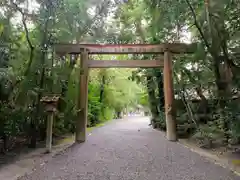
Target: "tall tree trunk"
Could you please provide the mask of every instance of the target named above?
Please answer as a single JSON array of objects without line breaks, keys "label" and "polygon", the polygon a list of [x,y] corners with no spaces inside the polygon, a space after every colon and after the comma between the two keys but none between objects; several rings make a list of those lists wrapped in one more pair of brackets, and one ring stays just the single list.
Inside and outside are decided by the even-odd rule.
[{"label": "tall tree trunk", "polygon": [[[226,40],[223,36],[224,36],[222,32],[225,32],[224,21],[220,20],[220,19],[215,22],[212,21],[211,11],[210,0],[205,0],[205,6],[206,14],[208,25],[209,32],[211,39],[211,52],[213,59],[214,63],[213,64],[215,72],[216,82],[216,83],[218,90],[218,96],[220,108],[220,110],[223,120],[223,126],[225,134],[225,142],[228,143],[229,135],[228,136],[229,124],[230,122],[225,113],[225,109],[228,105],[227,103],[229,98],[231,97],[231,86],[232,76],[228,76],[231,72],[231,68],[229,63],[229,59],[227,51]],[[221,52],[223,52],[224,56],[220,56]]]},{"label": "tall tree trunk", "polygon": [[51,7],[52,5],[50,0],[46,0],[42,5],[43,7],[46,6],[46,10],[45,12],[46,14],[44,18],[45,22],[42,33],[41,52],[41,70],[40,77],[39,90],[38,95],[36,101],[36,107],[35,116],[36,117],[32,118],[30,125],[31,129],[31,134],[29,147],[34,148],[36,148],[37,139],[38,135],[38,126],[40,122],[41,116],[40,117],[41,108],[40,110],[41,104],[41,102],[40,101],[42,97],[44,84],[45,74],[46,68],[46,64],[45,64],[47,56],[47,52],[49,44],[48,39],[48,34],[50,22],[49,18],[52,14],[51,15],[52,11]]},{"label": "tall tree trunk", "polygon": [[155,75],[157,83],[158,93],[158,103],[159,103],[158,105],[159,109],[158,107],[159,112],[163,112],[163,114],[165,110],[164,109],[164,103],[165,105],[164,98],[164,92],[163,88],[164,84],[163,83],[163,79],[162,72],[158,70],[155,70]]},{"label": "tall tree trunk", "polygon": [[157,107],[156,98],[157,100],[155,93],[155,86],[153,78],[153,76],[149,74],[147,76],[147,88],[149,99],[150,109],[152,114],[152,118],[151,122],[154,128],[156,128],[156,121],[158,120],[159,116],[158,105]]},{"label": "tall tree trunk", "polygon": [[105,75],[103,75],[101,81],[100,92],[100,96],[99,101],[102,105],[104,98],[104,93],[106,81],[106,79]]},{"label": "tall tree trunk", "polygon": [[[106,71],[104,68],[103,71],[102,69],[100,73],[101,77],[101,81],[100,90],[99,97],[99,101],[101,108],[100,106],[100,110],[97,114],[97,118],[99,118],[101,113],[104,113],[104,104],[103,106],[104,100],[104,96],[106,81]],[[105,115],[103,114],[102,114],[103,116]]]}]

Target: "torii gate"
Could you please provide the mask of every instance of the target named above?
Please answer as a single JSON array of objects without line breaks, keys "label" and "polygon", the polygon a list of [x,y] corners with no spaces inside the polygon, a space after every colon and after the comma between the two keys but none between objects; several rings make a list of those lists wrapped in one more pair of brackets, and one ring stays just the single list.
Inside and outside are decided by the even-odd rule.
[{"label": "torii gate", "polygon": [[[175,115],[174,98],[174,94],[172,72],[172,54],[176,54],[193,53],[196,46],[192,44],[174,43],[171,44],[167,43],[165,44],[107,44],[103,45],[97,44],[59,44],[55,45],[55,49],[57,54],[61,55],[70,54],[81,54],[81,58],[80,89],[80,94],[79,101],[80,109],[80,114],[79,118],[76,123],[76,134],[75,141],[80,143],[85,142],[86,138],[86,134],[88,114],[88,84],[89,68],[160,68],[164,67],[164,89],[165,105],[166,127],[167,131],[166,136],[169,141],[177,141],[176,122]],[[164,54],[164,59],[150,60],[124,60],[90,60],[88,56],[93,54]]]}]

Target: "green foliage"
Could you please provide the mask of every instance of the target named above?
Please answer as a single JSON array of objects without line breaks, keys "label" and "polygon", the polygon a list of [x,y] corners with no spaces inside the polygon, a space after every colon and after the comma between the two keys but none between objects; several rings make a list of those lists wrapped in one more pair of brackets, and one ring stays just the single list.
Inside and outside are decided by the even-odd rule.
[{"label": "green foliage", "polygon": [[103,122],[111,120],[115,117],[115,110],[113,108],[109,107],[104,107],[100,115],[99,120],[101,122]]},{"label": "green foliage", "polygon": [[[195,0],[166,1],[150,0],[134,0],[118,8],[120,13],[115,17],[117,22],[121,22],[119,26],[123,28],[125,32],[131,32],[134,37],[127,39],[131,42],[165,43],[172,42],[197,42],[198,46],[194,55],[174,55],[174,80],[175,96],[178,101],[182,101],[183,105],[182,107],[177,106],[179,110],[177,120],[180,126],[185,126],[185,129],[192,129],[187,132],[198,130],[195,137],[198,135],[213,141],[219,138],[223,141],[229,141],[236,138],[239,144],[239,126],[240,122],[238,118],[239,106],[234,102],[233,97],[239,98],[239,47],[240,43],[239,38],[239,18],[236,17],[239,11],[239,2],[236,0],[231,1],[223,0],[210,0],[209,7],[203,1]],[[152,69],[147,70],[139,70],[133,73],[132,79],[138,82],[141,81],[147,90],[148,94],[148,99],[153,120],[160,122],[162,112],[161,107],[160,94],[161,86],[157,84],[162,81],[160,80]],[[148,56],[143,59],[157,58]],[[194,124],[194,128],[187,126]],[[225,70],[229,67],[229,71]],[[223,71],[222,67],[226,68]]]},{"label": "green foliage", "polygon": [[[107,0],[101,1],[94,4],[84,0],[80,0],[47,1],[39,3],[36,9],[31,10],[25,0],[21,1],[4,1],[0,3],[0,113],[0,137],[7,143],[6,139],[19,136],[25,137],[33,143],[33,148],[37,140],[43,140],[45,135],[46,121],[46,115],[40,100],[44,95],[55,94],[60,96],[59,109],[54,122],[54,134],[57,135],[64,133],[75,133],[75,125],[78,118],[79,110],[78,108],[80,87],[79,82],[79,57],[75,56],[71,56],[59,57],[54,55],[54,50],[52,45],[57,42],[73,43],[86,41],[97,43],[101,41],[107,42],[107,36],[105,20],[109,14],[108,13],[116,4]],[[144,93],[143,87],[128,79],[132,71],[116,69],[100,70],[95,69],[90,72],[88,100],[88,126],[94,126],[105,121],[112,120],[115,116],[116,112],[120,112],[128,106],[135,106]],[[107,56],[102,58],[110,59],[114,58],[119,60],[126,59],[126,56]],[[105,80],[103,87],[102,86],[104,76]]]}]

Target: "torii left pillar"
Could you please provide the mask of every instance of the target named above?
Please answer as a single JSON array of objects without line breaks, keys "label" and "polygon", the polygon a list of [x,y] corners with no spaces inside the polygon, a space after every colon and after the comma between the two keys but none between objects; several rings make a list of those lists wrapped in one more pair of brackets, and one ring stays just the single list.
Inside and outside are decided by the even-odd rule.
[{"label": "torii left pillar", "polygon": [[88,78],[89,74],[88,61],[88,57],[89,55],[86,49],[81,49],[81,57],[80,68],[79,87],[80,85],[79,90],[78,109],[79,107],[78,118],[76,124],[76,135],[75,140],[77,143],[81,143],[86,141],[87,126],[88,114]]}]

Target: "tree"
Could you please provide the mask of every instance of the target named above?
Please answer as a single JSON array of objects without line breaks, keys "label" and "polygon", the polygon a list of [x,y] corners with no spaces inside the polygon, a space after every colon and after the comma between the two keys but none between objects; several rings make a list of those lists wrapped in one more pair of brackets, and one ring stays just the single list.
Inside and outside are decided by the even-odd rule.
[{"label": "tree", "polygon": [[[108,34],[106,29],[109,24],[104,23],[111,9],[115,7],[116,3],[107,0],[99,1],[79,1],[75,0],[69,1],[52,1],[48,0],[42,1],[37,1],[38,5],[33,11],[27,0],[19,1],[4,1],[0,3],[0,35],[1,39],[0,56],[0,77],[1,81],[0,86],[0,109],[1,113],[0,120],[0,136],[4,141],[3,151],[9,150],[10,143],[16,143],[12,140],[22,137],[26,137],[31,147],[36,147],[37,141],[45,139],[46,123],[46,115],[40,101],[42,96],[50,94],[58,94],[61,99],[59,106],[59,111],[56,118],[54,128],[54,135],[71,132],[75,132],[75,122],[78,110],[77,103],[79,87],[79,57],[74,55],[69,55],[62,57],[55,56],[53,43],[62,42],[79,43],[84,41],[93,42],[107,41]],[[121,112],[127,106],[134,106],[138,101],[143,90],[141,86],[129,80],[130,70],[126,71],[113,69],[107,70],[92,70],[89,86],[89,119],[88,125],[93,126],[104,121],[114,118],[116,112]],[[124,59],[121,55],[113,58]],[[140,93],[130,93],[132,91]]]}]

